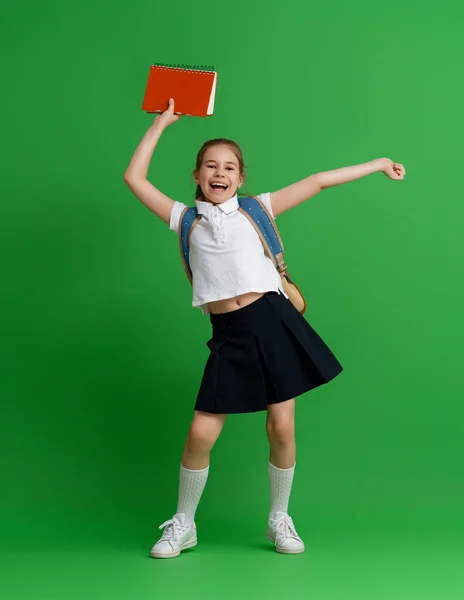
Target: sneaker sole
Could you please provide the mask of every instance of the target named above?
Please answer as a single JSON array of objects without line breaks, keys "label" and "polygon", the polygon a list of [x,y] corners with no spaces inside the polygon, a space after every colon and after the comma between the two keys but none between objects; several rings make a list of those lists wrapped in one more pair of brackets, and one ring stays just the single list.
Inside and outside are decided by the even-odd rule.
[{"label": "sneaker sole", "polygon": [[150,555],[153,558],[162,558],[160,559],[178,557],[183,550],[191,548],[197,545],[197,539],[195,539],[183,544],[179,551],[171,553],[172,554],[161,553],[151,552]]},{"label": "sneaker sole", "polygon": [[[304,545],[302,549],[292,549],[280,548],[276,545],[276,550],[278,553],[287,554],[296,554],[303,553],[305,550]],[[266,535],[268,540],[271,541],[275,546],[275,542],[267,533]]]}]

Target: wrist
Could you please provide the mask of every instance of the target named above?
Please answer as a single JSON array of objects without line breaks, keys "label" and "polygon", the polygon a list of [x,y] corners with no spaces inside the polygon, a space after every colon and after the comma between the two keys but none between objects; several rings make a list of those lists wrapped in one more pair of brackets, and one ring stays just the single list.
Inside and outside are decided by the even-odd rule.
[{"label": "wrist", "polygon": [[153,122],[150,128],[152,131],[156,131],[160,134],[163,132],[166,127],[166,125],[160,119],[160,117],[157,117]]},{"label": "wrist", "polygon": [[376,166],[378,172],[385,172],[388,166],[389,160],[386,158],[380,158],[373,161]]}]

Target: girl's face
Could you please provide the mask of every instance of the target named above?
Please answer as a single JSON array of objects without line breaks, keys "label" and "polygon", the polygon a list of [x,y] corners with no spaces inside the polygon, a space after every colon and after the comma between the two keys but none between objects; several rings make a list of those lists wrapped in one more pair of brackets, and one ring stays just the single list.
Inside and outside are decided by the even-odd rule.
[{"label": "girl's face", "polygon": [[235,195],[238,188],[242,185],[244,178],[240,173],[239,162],[233,151],[228,146],[222,145],[219,145],[208,148],[204,155],[202,164],[199,170],[194,172],[195,182],[200,185],[204,195],[207,200],[215,204],[223,203]]}]

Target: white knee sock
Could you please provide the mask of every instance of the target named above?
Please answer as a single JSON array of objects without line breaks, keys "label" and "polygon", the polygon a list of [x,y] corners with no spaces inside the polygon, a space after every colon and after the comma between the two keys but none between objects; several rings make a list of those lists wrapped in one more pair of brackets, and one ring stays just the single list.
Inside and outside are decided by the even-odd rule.
[{"label": "white knee sock", "polygon": [[275,467],[269,460],[268,465],[268,470],[270,486],[271,506],[269,516],[270,517],[274,516],[276,512],[281,511],[287,513],[288,511],[288,506],[294,473],[295,465],[288,469],[282,469]]},{"label": "white knee sock", "polygon": [[180,468],[179,489],[177,513],[184,513],[186,523],[191,523],[194,521],[195,513],[207,480],[209,471],[209,466],[201,470],[191,470],[184,468],[181,463]]}]

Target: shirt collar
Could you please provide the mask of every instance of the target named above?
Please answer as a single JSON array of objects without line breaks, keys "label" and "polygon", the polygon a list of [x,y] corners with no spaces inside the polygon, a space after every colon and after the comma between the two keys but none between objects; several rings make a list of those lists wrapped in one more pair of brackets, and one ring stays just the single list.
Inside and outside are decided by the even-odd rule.
[{"label": "shirt collar", "polygon": [[[236,193],[233,197],[222,203],[216,204],[224,213],[228,214],[239,208],[238,197]],[[208,208],[212,203],[205,201],[199,200],[195,200],[197,208],[198,214],[205,214]]]}]

